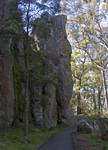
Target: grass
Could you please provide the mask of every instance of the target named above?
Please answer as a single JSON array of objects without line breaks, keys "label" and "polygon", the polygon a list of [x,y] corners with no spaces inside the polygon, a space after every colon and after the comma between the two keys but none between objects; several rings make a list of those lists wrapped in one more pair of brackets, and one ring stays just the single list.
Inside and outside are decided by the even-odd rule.
[{"label": "grass", "polygon": [[92,134],[80,134],[79,137],[84,139],[88,141],[87,142],[91,145],[92,149],[89,150],[108,150],[108,141],[104,141],[100,139],[101,138],[97,136]]},{"label": "grass", "polygon": [[24,140],[23,131],[19,128],[8,129],[3,131],[0,131],[0,150],[36,150],[36,147],[41,144],[47,141],[50,136],[55,133],[63,129],[63,127],[61,126],[56,127],[58,128],[46,129],[40,129],[32,127],[32,129],[30,131],[29,136],[30,142],[26,144],[25,142],[24,144]]}]

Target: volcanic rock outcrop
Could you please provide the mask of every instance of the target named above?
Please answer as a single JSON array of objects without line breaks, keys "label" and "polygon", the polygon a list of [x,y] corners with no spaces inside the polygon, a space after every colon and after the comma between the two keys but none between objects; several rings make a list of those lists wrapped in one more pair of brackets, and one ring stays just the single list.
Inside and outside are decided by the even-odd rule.
[{"label": "volcanic rock outcrop", "polygon": [[[30,104],[31,108],[29,112],[31,112],[34,119],[36,125],[40,127],[48,127],[48,128],[56,126],[60,122],[68,122],[68,120],[71,120],[72,115],[70,107],[70,101],[72,94],[72,82],[71,67],[70,63],[71,59],[71,47],[67,39],[66,30],[65,28],[67,19],[65,15],[51,16],[48,14],[44,14],[39,20],[38,18],[34,24],[31,40],[32,38],[33,40],[32,44],[30,44],[29,59],[29,68],[30,92]],[[24,117],[24,111],[25,103],[24,105],[25,95],[25,85],[26,81],[25,74],[25,51],[24,49],[26,44],[23,35],[21,39],[18,35],[13,32],[9,32],[9,26],[5,26],[6,30],[3,30],[5,25],[7,25],[10,16],[9,9],[9,5],[8,0],[0,0],[0,61],[0,128],[10,127],[15,120],[23,121]],[[24,33],[23,28],[21,33]]]},{"label": "volcanic rock outcrop", "polygon": [[8,1],[6,0],[0,0],[0,128],[3,128],[11,126],[12,123],[14,118],[14,109],[15,105],[14,93],[13,82],[12,63],[12,57],[10,49],[11,41],[11,37],[10,35],[5,33],[1,33],[2,27],[4,24],[4,23],[8,18],[9,12],[8,5]]},{"label": "volcanic rock outcrop", "polygon": [[[33,112],[36,124],[42,125],[48,127],[56,126],[57,122],[66,122],[71,116],[72,115],[70,109],[70,101],[72,94],[72,79],[70,62],[71,60],[71,47],[67,39],[66,30],[65,28],[67,19],[65,15],[60,15],[51,17],[50,15],[46,14],[44,14],[41,19],[37,20],[32,33],[34,40],[34,48],[39,51],[44,56],[43,61],[43,66],[42,66],[44,74],[48,79],[44,84],[44,82],[38,86],[33,82],[32,83],[34,99]],[[36,63],[36,59],[32,62],[32,63]],[[43,103],[41,102],[44,101]]]}]

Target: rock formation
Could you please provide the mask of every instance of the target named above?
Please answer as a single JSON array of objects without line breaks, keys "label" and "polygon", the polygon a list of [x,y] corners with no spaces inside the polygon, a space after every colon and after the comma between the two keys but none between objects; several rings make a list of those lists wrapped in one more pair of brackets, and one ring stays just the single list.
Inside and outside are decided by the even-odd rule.
[{"label": "rock formation", "polygon": [[[10,49],[11,39],[10,35],[6,34],[7,33],[3,34],[2,35],[0,31],[0,128],[8,127],[12,124],[14,116],[14,107],[15,101],[14,97],[13,82],[12,64],[12,57]],[[3,23],[8,16],[8,5],[8,1],[4,0],[0,0],[0,27],[2,27]]]},{"label": "rock formation", "polygon": [[0,22],[2,19],[2,21],[8,18],[9,14],[9,8],[8,6],[9,2],[8,4],[9,0],[0,0]]},{"label": "rock formation", "polygon": [[[70,101],[72,93],[72,85],[71,68],[70,63],[71,47],[67,39],[65,27],[67,21],[66,16],[62,15],[55,16],[51,16],[48,14],[44,14],[41,19],[37,19],[36,23],[34,25],[32,35],[33,38],[32,49],[30,52],[29,62],[30,80],[30,104],[32,107],[31,111],[36,125],[44,127],[48,127],[48,128],[56,126],[58,122],[66,122],[70,119],[71,115],[70,106]],[[25,72],[24,49],[24,39],[18,39],[17,34],[14,35],[14,38],[12,38],[13,31],[9,32],[10,27],[6,32],[1,32],[5,28],[1,28],[6,24],[9,17],[8,0],[3,0],[5,1],[0,0],[0,44],[0,128],[4,127],[8,127],[12,125],[12,123],[16,118],[22,122],[24,114],[24,104],[25,82]]]},{"label": "rock formation", "polygon": [[12,64],[12,59],[10,51],[10,41],[9,37],[5,36],[0,36],[0,127],[6,127],[10,126],[13,121],[14,115],[14,104],[15,104],[13,85],[13,81]]},{"label": "rock formation", "polygon": [[[71,51],[71,47],[67,39],[66,31],[65,27],[67,19],[65,15],[60,15],[52,17],[47,14],[44,14],[41,19],[37,20],[36,25],[33,30],[33,34],[35,49],[36,49],[41,52],[44,56],[43,63],[43,70],[44,74],[48,77],[47,82],[43,83],[37,87],[37,86],[33,81],[32,86],[33,92],[35,96],[34,99],[33,112],[36,124],[43,125],[49,127],[55,126],[59,120],[61,122],[65,122],[71,117],[70,105],[70,101],[72,94],[72,83],[71,70],[70,61]],[[47,97],[46,98],[44,103],[42,106],[41,101],[43,96]],[[54,77],[52,82],[49,74],[52,74],[56,76]],[[53,83],[55,79],[57,83]],[[36,64],[36,60],[35,58],[35,62]]]}]

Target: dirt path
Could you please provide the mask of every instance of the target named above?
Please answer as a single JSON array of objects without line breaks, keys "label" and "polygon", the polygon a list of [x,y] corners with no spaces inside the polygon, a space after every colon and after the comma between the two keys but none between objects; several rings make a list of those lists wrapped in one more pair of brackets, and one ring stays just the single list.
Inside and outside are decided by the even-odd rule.
[{"label": "dirt path", "polygon": [[70,128],[66,129],[64,130],[66,131],[63,131],[59,133],[58,133],[49,139],[47,143],[45,144],[44,144],[37,149],[40,150],[77,150],[76,147],[76,134],[75,130],[74,130]]}]

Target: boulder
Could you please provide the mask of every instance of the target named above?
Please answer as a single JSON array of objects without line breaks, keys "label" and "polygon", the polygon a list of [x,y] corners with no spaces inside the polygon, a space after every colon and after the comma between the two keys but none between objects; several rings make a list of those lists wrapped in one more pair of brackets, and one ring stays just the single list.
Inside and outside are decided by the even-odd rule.
[{"label": "boulder", "polygon": [[87,121],[83,120],[79,122],[77,126],[77,131],[81,133],[84,133],[89,134],[93,132],[93,128],[92,127]]},{"label": "boulder", "polygon": [[101,136],[105,135],[106,131],[108,131],[108,118],[103,118],[99,117],[101,118],[97,117],[93,118],[93,117],[82,116],[78,116],[78,119],[77,124],[79,128],[80,122],[82,125],[82,121],[84,125],[85,124],[91,128],[92,129],[92,133],[98,135],[96,136],[103,137]]}]

